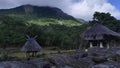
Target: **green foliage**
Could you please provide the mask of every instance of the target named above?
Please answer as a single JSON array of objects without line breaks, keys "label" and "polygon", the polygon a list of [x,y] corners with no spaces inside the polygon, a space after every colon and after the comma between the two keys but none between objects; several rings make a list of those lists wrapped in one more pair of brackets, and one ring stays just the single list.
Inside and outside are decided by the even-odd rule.
[{"label": "green foliage", "polygon": [[45,47],[48,46],[52,46],[64,48],[66,49],[71,48],[75,48],[75,46],[79,44],[78,41],[74,41],[77,39],[75,38],[80,38],[79,35],[82,30],[84,30],[80,27],[82,24],[82,23],[77,21],[76,19],[69,15],[68,15],[60,10],[61,9],[49,7],[44,7],[32,6],[31,4],[31,10],[33,7],[33,11],[26,11],[25,6],[24,4],[24,6],[20,6],[15,8],[10,9],[0,10],[0,47],[5,47],[3,48],[10,47],[19,47],[23,46],[26,38],[26,35],[33,36],[37,35],[38,36],[37,39],[38,43]]},{"label": "green foliage", "polygon": [[116,19],[108,13],[102,13],[96,12],[92,21],[89,22],[91,23],[86,24],[82,24],[73,20],[61,20],[50,18],[39,18],[32,16],[34,17],[30,17],[20,14],[22,15],[17,14],[13,14],[5,15],[5,14],[0,16],[0,47],[5,47],[3,48],[10,47],[22,47],[24,45],[26,37],[26,35],[28,35],[32,37],[36,35],[38,36],[37,39],[38,43],[43,47],[58,47],[62,49],[70,49],[77,48],[77,50],[80,46],[82,48],[86,47],[87,43],[81,40],[80,35],[88,26],[95,24],[93,23],[100,23],[116,31],[120,29],[115,28],[118,27],[120,27],[120,21]]},{"label": "green foliage", "polygon": [[47,47],[53,46],[60,47],[66,49],[70,48],[74,48],[78,45],[80,44],[76,44],[80,41],[76,41],[75,42],[76,38],[81,38],[77,35],[80,34],[81,31],[80,31],[79,27],[75,26],[77,27],[69,27],[62,25],[56,25],[44,26],[40,26],[37,28],[38,27],[34,24],[33,24],[28,28],[27,33],[27,35],[34,36],[34,35],[38,35],[38,38],[37,38],[40,44],[44,46],[49,46]]},{"label": "green foliage", "polygon": [[96,13],[92,16],[94,16],[92,21],[90,21],[90,25],[92,25],[96,23],[100,23],[108,27],[113,30],[118,32],[119,30],[120,24],[120,20],[118,20],[114,17],[110,15],[112,14],[108,13],[106,13],[94,12]]},{"label": "green foliage", "polygon": [[0,22],[1,20],[0,27],[0,42],[3,47],[5,47],[10,45],[21,44],[19,43],[24,41],[24,33],[26,28],[26,24],[28,23],[23,22],[25,21],[18,18],[13,18],[9,16],[0,16]]},{"label": "green foliage", "polygon": [[109,21],[116,20],[113,16],[112,17],[110,13],[104,13],[94,12],[96,13],[92,16],[94,16],[93,19],[95,21],[102,24],[106,23],[106,21]]},{"label": "green foliage", "polygon": [[[65,25],[66,26],[79,26],[83,23],[81,22],[77,21],[70,19],[72,20],[67,20],[63,19],[59,20],[54,18],[45,18],[43,17],[41,18],[34,15],[18,14],[0,14],[0,15],[4,15],[17,19],[25,21],[31,24],[34,24],[42,26],[53,24]],[[63,24],[61,24],[61,23],[62,23]]]},{"label": "green foliage", "polygon": [[27,22],[31,23],[44,26],[47,25],[56,24],[68,26],[80,26],[81,24],[81,22],[77,22],[73,20],[59,20],[51,18],[42,18],[40,19],[39,19],[35,20],[37,19],[30,20]]},{"label": "green foliage", "polygon": [[80,44],[79,41],[75,41],[80,38],[79,33],[80,35],[81,31],[83,31],[84,26],[80,27],[81,25],[81,23],[76,22],[72,20],[60,20],[64,23],[62,24],[58,23],[58,20],[57,19],[47,18],[36,19],[34,18],[30,20],[31,19],[26,19],[23,15],[19,15],[12,14],[8,15],[1,15],[0,18],[0,47],[5,47],[3,48],[10,47],[20,47],[24,45],[26,37],[26,35],[28,35],[32,37],[36,35],[38,36],[37,39],[38,43],[40,43],[42,47],[49,47],[53,46],[58,47],[65,49],[75,48]]}]

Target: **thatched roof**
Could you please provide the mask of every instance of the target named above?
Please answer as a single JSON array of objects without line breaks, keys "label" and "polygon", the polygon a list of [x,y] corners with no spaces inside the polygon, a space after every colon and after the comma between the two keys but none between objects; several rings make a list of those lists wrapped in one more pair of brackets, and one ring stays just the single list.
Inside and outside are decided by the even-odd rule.
[{"label": "thatched roof", "polygon": [[42,49],[40,45],[36,42],[35,38],[28,38],[25,44],[22,48],[21,51],[28,52],[36,51],[40,51]]},{"label": "thatched roof", "polygon": [[106,27],[102,25],[97,23],[98,24],[95,24],[91,27],[81,34],[81,37],[86,40],[102,40],[106,37],[104,36],[115,37],[117,38],[120,37],[120,34],[111,30]]}]

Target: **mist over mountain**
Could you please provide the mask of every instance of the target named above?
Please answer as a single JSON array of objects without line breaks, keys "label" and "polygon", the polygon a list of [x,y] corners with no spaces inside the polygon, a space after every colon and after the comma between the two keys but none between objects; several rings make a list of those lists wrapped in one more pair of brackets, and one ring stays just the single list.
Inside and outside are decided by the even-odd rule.
[{"label": "mist over mountain", "polygon": [[27,4],[29,5],[24,5],[17,7],[9,9],[2,9],[0,10],[0,14],[18,14],[29,15],[27,16],[31,15],[41,18],[52,18],[60,20],[76,20],[77,21],[75,18],[63,12],[61,9],[53,7],[45,6],[35,6],[31,5]]}]

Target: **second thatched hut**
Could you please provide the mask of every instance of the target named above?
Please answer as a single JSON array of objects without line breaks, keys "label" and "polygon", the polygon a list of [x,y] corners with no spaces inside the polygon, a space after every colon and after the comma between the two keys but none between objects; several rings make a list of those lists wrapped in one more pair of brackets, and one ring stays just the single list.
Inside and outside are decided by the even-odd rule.
[{"label": "second thatched hut", "polygon": [[42,48],[37,42],[35,39],[35,37],[31,38],[29,37],[26,42],[24,46],[22,47],[21,51],[25,52],[26,53],[26,57],[29,58],[31,56],[35,57],[37,53],[38,52],[42,50]]},{"label": "second thatched hut", "polygon": [[90,47],[97,46],[101,47],[101,48],[105,47],[109,48],[110,46],[110,42],[114,40],[115,41],[120,39],[120,34],[111,30],[108,28],[102,25],[97,23],[98,24],[95,24],[91,27],[89,28],[81,34],[81,36],[84,40],[89,41],[89,43]]}]

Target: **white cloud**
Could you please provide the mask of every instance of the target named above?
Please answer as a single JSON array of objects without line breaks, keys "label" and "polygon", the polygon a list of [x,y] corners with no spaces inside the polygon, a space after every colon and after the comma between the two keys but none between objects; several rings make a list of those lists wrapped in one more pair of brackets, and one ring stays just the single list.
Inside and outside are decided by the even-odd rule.
[{"label": "white cloud", "polygon": [[102,12],[108,12],[112,14],[110,15],[116,16],[114,17],[119,18],[120,14],[120,11],[115,8],[116,7],[111,4],[107,2],[109,1],[105,0],[91,0],[93,1],[89,0],[82,0],[82,2],[80,2],[76,3],[71,6],[72,7],[72,11],[70,11],[70,14],[76,17],[82,18],[86,20],[91,20],[95,11]]},{"label": "white cloud", "polygon": [[117,18],[120,18],[120,11],[113,6],[112,4],[108,3],[108,0],[76,0],[76,3],[75,0],[0,0],[0,8],[6,8],[13,7],[25,4],[30,4],[42,6],[48,6],[57,7],[61,9],[66,13],[68,13],[68,14],[78,18],[81,18],[87,20],[91,20],[93,15],[95,11],[104,12],[108,12],[110,13]]}]

